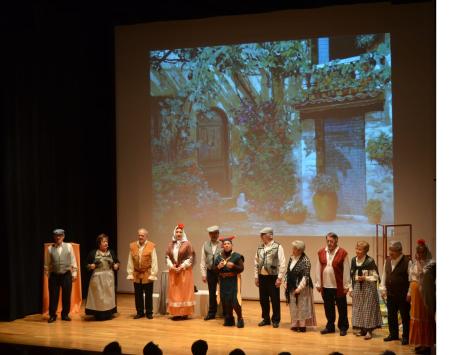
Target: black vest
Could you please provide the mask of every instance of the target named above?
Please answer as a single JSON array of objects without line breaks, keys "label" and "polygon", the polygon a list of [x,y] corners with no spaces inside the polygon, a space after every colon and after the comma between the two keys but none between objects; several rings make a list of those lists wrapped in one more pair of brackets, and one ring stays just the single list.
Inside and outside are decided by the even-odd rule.
[{"label": "black vest", "polygon": [[393,298],[401,299],[405,299],[409,288],[408,266],[409,258],[403,255],[393,271],[392,269],[391,258],[387,257],[385,265],[386,281],[385,283],[388,297]]}]

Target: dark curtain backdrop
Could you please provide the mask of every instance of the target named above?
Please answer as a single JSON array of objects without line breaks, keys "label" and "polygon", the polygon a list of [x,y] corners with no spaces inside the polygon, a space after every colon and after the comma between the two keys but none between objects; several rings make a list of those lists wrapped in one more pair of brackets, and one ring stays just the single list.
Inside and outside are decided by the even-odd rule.
[{"label": "dark curtain backdrop", "polygon": [[[116,245],[115,145],[113,26],[78,11],[55,11],[48,7],[22,9],[16,8],[9,19],[2,16],[2,34],[6,36],[1,49],[2,65],[0,82],[2,87],[1,124],[2,182],[1,187],[1,230],[0,258],[2,263],[1,320],[11,320],[41,311],[42,298],[43,243],[52,241],[52,230],[57,227],[67,230],[65,241],[80,243],[81,259],[85,259],[89,250],[95,247],[95,237],[103,232],[110,236],[112,247]],[[85,292],[87,284],[84,277],[83,287]]]},{"label": "dark curtain backdrop", "polygon": [[[95,237],[103,232],[110,236],[111,246],[116,250],[116,206],[114,76],[114,26],[159,20],[170,20],[264,12],[276,10],[383,1],[379,0],[305,0],[297,2],[295,7],[287,2],[242,1],[212,2],[205,1],[142,2],[138,4],[126,2],[80,2],[38,0],[32,1],[9,2],[0,12],[0,72],[1,108],[0,145],[1,149],[0,258],[1,262],[0,320],[12,320],[41,311],[42,297],[43,243],[52,241],[51,231],[56,227],[66,229],[66,241],[80,242],[82,263],[95,244]],[[84,296],[87,288],[86,274],[82,273]],[[418,2],[427,0],[397,0],[392,3]]]}]

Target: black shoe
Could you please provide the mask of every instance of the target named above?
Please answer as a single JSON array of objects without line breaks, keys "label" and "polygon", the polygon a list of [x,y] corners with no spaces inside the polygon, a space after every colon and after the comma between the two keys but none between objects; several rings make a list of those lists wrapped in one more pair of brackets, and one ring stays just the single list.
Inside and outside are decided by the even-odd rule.
[{"label": "black shoe", "polygon": [[269,325],[271,324],[271,322],[266,320],[262,320],[259,324],[258,322],[258,326],[261,326],[259,327]]},{"label": "black shoe", "polygon": [[204,318],[205,321],[213,319],[215,319],[215,315],[213,314],[207,314]]},{"label": "black shoe", "polygon": [[63,316],[60,318],[64,321],[71,321],[71,318],[67,315]]},{"label": "black shoe", "polygon": [[404,345],[408,345],[409,344],[409,340],[406,338],[402,338],[401,344]]},{"label": "black shoe", "polygon": [[357,332],[357,336],[365,336],[367,334],[367,330],[363,329],[362,328],[358,334]]},{"label": "black shoe", "polygon": [[297,331],[300,332],[306,332],[306,327],[298,327]]},{"label": "black shoe", "polygon": [[386,337],[383,339],[386,343],[387,342],[396,340],[400,340],[398,339],[400,338],[396,337],[390,335]]},{"label": "black shoe", "polygon": [[224,322],[223,326],[235,326],[235,321],[234,317],[232,318],[226,318]]},{"label": "black shoe", "polygon": [[279,327],[279,323],[277,322],[272,322],[273,329],[274,328],[278,328]]},{"label": "black shoe", "polygon": [[56,321],[57,317],[56,319],[56,316],[50,316],[49,320],[48,318],[48,323],[52,323]]},{"label": "black shoe", "polygon": [[335,330],[331,330],[326,328],[320,331],[321,334],[326,334],[335,333]]},{"label": "black shoe", "polygon": [[135,319],[139,319],[144,317],[144,314],[137,314],[132,318]]},{"label": "black shoe", "polygon": [[345,330],[340,330],[340,336],[346,336],[347,335],[347,331]]},{"label": "black shoe", "polygon": [[148,319],[153,319],[153,315],[151,314],[147,314],[146,317]]},{"label": "black shoe", "polygon": [[241,317],[241,319],[238,319],[237,324],[237,328],[243,328],[244,326],[244,321]]}]

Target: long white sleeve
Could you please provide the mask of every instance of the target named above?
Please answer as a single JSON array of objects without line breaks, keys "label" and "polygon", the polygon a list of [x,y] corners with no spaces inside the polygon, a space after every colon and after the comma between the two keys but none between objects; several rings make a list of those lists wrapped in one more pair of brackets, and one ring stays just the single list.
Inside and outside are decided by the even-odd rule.
[{"label": "long white sleeve", "polygon": [[206,260],[206,255],[204,246],[204,244],[202,248],[201,257],[200,268],[202,277],[206,277],[207,273]]},{"label": "long white sleeve", "polygon": [[347,255],[344,260],[343,280],[343,288],[345,289],[349,289],[351,286],[350,266],[350,264],[348,254]]},{"label": "long white sleeve", "polygon": [[158,266],[158,264],[156,251],[155,247],[152,252],[152,261],[150,274],[149,279],[154,281],[157,280]]},{"label": "long white sleeve", "polygon": [[286,265],[286,261],[283,248],[281,245],[279,245],[278,250],[279,269],[278,272],[278,279],[279,279],[283,280],[284,276],[285,275],[287,266]]},{"label": "long white sleeve", "polygon": [[134,279],[133,275],[134,267],[132,258],[131,253],[129,253],[127,265],[127,274],[128,274],[127,278],[128,280],[132,280]]}]

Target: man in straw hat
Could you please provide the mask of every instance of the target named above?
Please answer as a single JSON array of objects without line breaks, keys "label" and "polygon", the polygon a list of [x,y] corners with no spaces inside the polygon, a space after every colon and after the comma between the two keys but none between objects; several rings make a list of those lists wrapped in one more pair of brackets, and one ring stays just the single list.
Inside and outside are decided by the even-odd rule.
[{"label": "man in straw hat", "polygon": [[208,285],[209,297],[209,308],[208,313],[205,317],[204,320],[214,319],[217,311],[217,303],[216,294],[218,279],[218,274],[214,270],[214,261],[216,256],[220,254],[222,249],[220,241],[218,240],[219,234],[219,227],[215,225],[207,228],[209,236],[209,240],[205,241],[202,247],[200,267],[202,276],[202,281]]},{"label": "man in straw hat", "polygon": [[[256,251],[254,273],[256,286],[259,287],[260,304],[262,309],[262,320],[257,326],[263,326],[272,324],[273,328],[278,328],[281,316],[280,311],[280,286],[286,272],[286,262],[283,247],[278,243],[273,240],[273,229],[269,227],[265,227],[260,232],[261,242]],[[272,318],[270,318],[270,303],[272,306]]]}]

